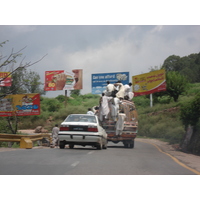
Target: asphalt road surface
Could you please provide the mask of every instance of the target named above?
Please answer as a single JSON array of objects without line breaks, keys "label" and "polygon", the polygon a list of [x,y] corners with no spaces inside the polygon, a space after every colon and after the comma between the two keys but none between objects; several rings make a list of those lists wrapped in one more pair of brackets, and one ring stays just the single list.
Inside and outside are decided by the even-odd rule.
[{"label": "asphalt road surface", "polygon": [[183,167],[173,160],[172,158],[161,152],[154,146],[150,144],[136,141],[134,149],[124,148],[122,143],[115,144],[113,143],[108,143],[108,150],[97,150],[94,148],[87,146],[86,147],[76,146],[72,149],[67,148],[63,149],[53,149],[49,148],[41,149],[21,149],[10,151],[0,152],[0,174],[3,175],[194,175],[195,173]]}]

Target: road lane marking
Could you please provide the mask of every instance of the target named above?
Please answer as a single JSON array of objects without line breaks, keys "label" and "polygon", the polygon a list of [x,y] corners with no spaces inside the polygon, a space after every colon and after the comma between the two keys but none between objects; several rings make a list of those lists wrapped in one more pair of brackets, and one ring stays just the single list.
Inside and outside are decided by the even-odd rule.
[{"label": "road lane marking", "polygon": [[79,163],[79,161],[74,162],[76,163],[71,164],[72,167],[74,167],[78,165]]},{"label": "road lane marking", "polygon": [[170,157],[177,163],[183,167],[189,170],[198,175],[200,175],[200,172],[196,170],[189,167],[181,162],[176,158],[170,154],[163,151],[156,145],[152,143],[143,141],[138,141],[141,142],[142,142],[150,144],[156,147],[158,150],[159,151],[162,153],[163,153]]},{"label": "road lane marking", "polygon": [[91,154],[95,152],[93,151],[91,151],[86,154]]}]

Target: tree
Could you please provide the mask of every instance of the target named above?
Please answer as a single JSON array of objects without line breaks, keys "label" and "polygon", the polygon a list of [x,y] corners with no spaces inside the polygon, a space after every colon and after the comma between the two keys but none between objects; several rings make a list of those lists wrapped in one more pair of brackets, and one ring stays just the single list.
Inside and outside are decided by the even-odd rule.
[{"label": "tree", "polygon": [[186,78],[178,72],[174,71],[170,71],[166,73],[166,78],[167,88],[166,92],[169,96],[173,98],[175,102],[177,102],[180,95],[184,93],[182,92],[185,92],[187,88],[188,84],[188,82]]},{"label": "tree", "polygon": [[[17,63],[19,59],[22,55],[22,53],[21,53],[25,48],[22,49],[16,52],[12,49],[11,53],[7,56],[5,56],[2,54],[0,54],[0,71],[9,72],[10,75],[12,75],[12,81],[13,83],[11,87],[0,87],[0,99],[5,97],[7,95],[11,94],[15,94],[26,93],[30,88],[33,92],[36,88],[32,87],[36,84],[35,83],[39,84],[39,81],[37,80],[38,76],[36,73],[31,72],[29,72],[33,74],[36,79],[32,82],[31,83],[31,79],[24,79],[26,78],[25,74],[28,76],[26,73],[26,69],[42,60],[44,56],[40,59],[37,61],[32,63],[30,62],[25,62],[24,64],[24,57],[17,65]],[[8,126],[13,134],[16,134],[18,126],[18,120],[17,116],[13,116],[11,117],[7,117]],[[9,41],[5,41],[5,42],[0,43],[0,47],[2,47]],[[4,77],[4,78],[0,80],[1,81],[5,80],[9,75]],[[30,85],[34,84],[33,85],[33,86]]]},{"label": "tree", "polygon": [[162,66],[162,68],[163,68],[167,71],[179,71],[181,66],[180,65],[180,56],[172,55],[170,56],[166,59],[165,60]]},{"label": "tree", "polygon": [[181,105],[180,114],[180,118],[185,127],[186,133],[184,137],[183,141],[181,145],[183,151],[190,151],[193,153],[199,153],[200,151],[200,137],[199,130],[197,130],[197,125],[199,121],[200,115],[200,93],[198,93],[192,101],[185,103]]},{"label": "tree", "polygon": [[26,69],[24,69],[24,78],[23,76],[24,87],[27,93],[36,93],[45,94],[45,93],[44,89],[41,89],[40,86],[43,85],[40,81],[40,77],[38,73],[30,70],[28,73]]},{"label": "tree", "polygon": [[196,54],[191,54],[187,56],[181,57],[174,55],[169,56],[164,62],[162,66],[166,71],[178,71],[180,74],[185,76],[191,83],[200,82],[200,53]]},{"label": "tree", "polygon": [[[24,75],[27,68],[37,63],[43,59],[46,55],[37,61],[32,63],[30,62],[25,62],[24,64],[24,60],[25,58],[22,59],[18,65],[17,63],[22,54],[21,52],[25,49],[25,47],[20,50],[16,52],[12,49],[11,53],[7,56],[4,56],[2,53],[0,56],[0,71],[2,71],[9,72],[12,77],[13,81],[15,81],[15,84],[12,84],[12,86],[7,88],[3,87],[0,88],[0,99],[4,97],[9,94],[12,94],[23,93],[27,91],[27,83],[25,88],[25,86]],[[5,45],[7,41],[0,43],[0,47],[3,47],[4,43]],[[6,79],[9,76],[7,76],[0,80],[0,82]]]}]

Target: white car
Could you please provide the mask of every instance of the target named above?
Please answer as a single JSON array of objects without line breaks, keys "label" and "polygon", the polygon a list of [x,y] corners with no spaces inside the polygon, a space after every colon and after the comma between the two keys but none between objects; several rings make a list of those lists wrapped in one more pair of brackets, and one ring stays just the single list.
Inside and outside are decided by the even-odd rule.
[{"label": "white car", "polygon": [[103,149],[107,149],[107,134],[100,124],[100,123],[97,116],[93,115],[85,114],[71,114],[61,123],[59,132],[58,136],[60,149],[64,149],[66,144],[68,144],[71,149],[76,145],[80,145],[85,146],[87,145],[95,147],[100,150],[103,148]]}]

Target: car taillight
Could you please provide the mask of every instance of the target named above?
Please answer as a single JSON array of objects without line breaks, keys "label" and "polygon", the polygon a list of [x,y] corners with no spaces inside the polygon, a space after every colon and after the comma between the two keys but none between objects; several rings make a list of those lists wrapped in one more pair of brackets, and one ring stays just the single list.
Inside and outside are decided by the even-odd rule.
[{"label": "car taillight", "polygon": [[88,132],[98,132],[98,128],[95,126],[90,126],[92,127],[88,126]]},{"label": "car taillight", "polygon": [[60,129],[60,131],[69,131],[69,126],[61,126]]}]

